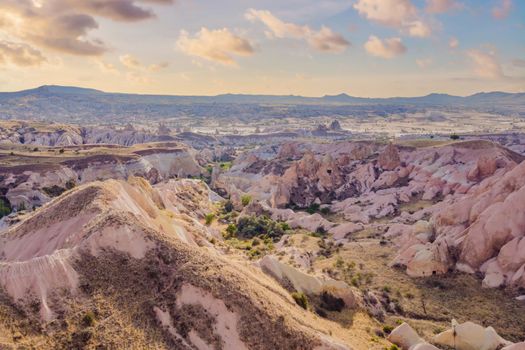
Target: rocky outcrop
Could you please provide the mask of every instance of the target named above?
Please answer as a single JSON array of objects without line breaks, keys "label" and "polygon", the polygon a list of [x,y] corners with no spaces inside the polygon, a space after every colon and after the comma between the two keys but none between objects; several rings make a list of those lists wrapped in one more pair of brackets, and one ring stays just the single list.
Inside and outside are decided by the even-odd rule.
[{"label": "rocky outcrop", "polygon": [[[189,180],[170,181],[154,188],[143,178],[130,178],[127,182],[112,180],[80,186],[52,201],[0,236],[0,285],[7,294],[0,299],[1,310],[9,310],[14,304],[37,324],[56,319],[71,324],[100,302],[104,303],[104,314],[93,314],[84,321],[84,327],[96,317],[119,318],[119,322],[107,322],[104,327],[93,327],[93,334],[109,336],[122,333],[143,339],[145,348],[154,339],[156,346],[163,348],[213,348],[217,345],[237,349],[263,348],[272,349],[349,349],[347,345],[330,337],[328,323],[320,322],[296,305],[289,293],[259,270],[244,263],[227,260],[209,242],[214,236],[207,226],[201,224],[202,213],[212,209],[211,192],[202,182]],[[50,328],[38,338],[40,349],[67,348],[71,339],[77,337],[71,330]],[[317,291],[320,286],[339,288],[338,282],[323,282],[303,276],[295,280],[303,290]],[[12,325],[15,332],[21,324],[17,323]],[[142,320],[139,327],[133,320]],[[290,272],[280,265],[280,271]],[[32,335],[22,334],[21,339]],[[339,327],[331,322],[330,327]]]},{"label": "rocky outcrop", "polygon": [[15,209],[23,207],[27,209],[42,205],[63,192],[77,185],[93,181],[109,179],[125,179],[131,176],[140,176],[145,178],[153,184],[172,178],[181,178],[189,176],[199,176],[203,171],[194,158],[191,150],[179,144],[173,143],[164,143],[160,144],[149,144],[127,148],[114,148],[110,154],[96,147],[91,148],[95,155],[79,153],[64,158],[44,155],[27,156],[23,155],[16,156],[18,163],[24,164],[4,167],[0,170],[0,186],[5,197]]},{"label": "rocky outcrop", "polygon": [[472,322],[466,322],[459,325],[456,320],[452,320],[452,328],[436,335],[433,340],[438,345],[453,347],[459,350],[495,350],[513,344],[500,337],[492,327],[485,328]]},{"label": "rocky outcrop", "polygon": [[402,323],[391,332],[387,339],[391,342],[397,345],[404,350],[440,350],[432,345],[425,342],[425,340],[420,337],[415,330],[406,323]]},{"label": "rocky outcrop", "polygon": [[393,170],[401,164],[400,156],[397,147],[390,143],[379,155],[377,160],[378,164],[382,169],[387,170]]},{"label": "rocky outcrop", "polygon": [[[525,237],[525,218],[520,213],[525,212],[525,161],[516,166],[509,165],[510,169],[502,169],[472,188],[465,196],[441,207],[432,219],[435,238],[432,242],[424,241],[415,241],[415,236],[411,234],[413,245],[405,244],[401,250],[404,265],[414,264],[422,259],[427,266],[439,266],[434,270],[438,273],[445,272],[447,268],[454,267],[466,272],[480,271],[485,277],[482,284],[486,287],[498,287],[504,285],[512,285],[525,287],[525,256],[523,252]],[[420,267],[412,270],[415,275],[422,275],[424,269]]]},{"label": "rocky outcrop", "polygon": [[353,292],[352,288],[342,281],[337,281],[327,277],[323,277],[313,276],[303,272],[289,265],[282,263],[275,256],[267,255],[258,262],[261,269],[273,277],[283,285],[290,287],[296,291],[302,292],[308,295],[320,295],[324,292],[329,293],[334,297],[342,299],[346,307],[351,308],[355,308],[360,305],[357,295]]}]

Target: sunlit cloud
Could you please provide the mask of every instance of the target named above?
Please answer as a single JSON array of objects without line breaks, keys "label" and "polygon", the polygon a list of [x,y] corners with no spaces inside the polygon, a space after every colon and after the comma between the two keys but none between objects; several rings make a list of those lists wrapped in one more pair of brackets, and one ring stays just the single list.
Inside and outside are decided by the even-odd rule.
[{"label": "sunlit cloud", "polygon": [[235,56],[250,56],[254,54],[254,49],[248,40],[234,34],[227,28],[211,30],[204,27],[192,37],[187,31],[181,31],[176,44],[179,49],[184,53],[188,55],[198,57],[225,65],[236,65]]},{"label": "sunlit cloud", "polygon": [[95,18],[99,17],[122,22],[134,22],[151,18],[155,16],[151,9],[141,6],[141,4],[171,4],[172,0],[113,0],[109,1],[99,0],[54,0],[40,1],[18,0],[5,0],[0,2],[0,29],[10,37],[15,38],[27,45],[31,45],[33,50],[39,48],[68,54],[86,56],[100,56],[108,50],[107,44],[99,38],[89,36],[92,31],[99,28],[99,23]]},{"label": "sunlit cloud", "polygon": [[511,10],[512,6],[512,0],[498,0],[498,4],[494,7],[493,6],[492,13],[493,17],[497,19],[502,19],[506,18],[509,14]]},{"label": "sunlit cloud", "polygon": [[494,52],[486,52],[479,50],[474,50],[467,51],[467,56],[470,60],[473,72],[478,76],[482,78],[490,79],[494,79],[503,78],[504,74],[501,65],[496,56]]},{"label": "sunlit cloud", "polygon": [[427,0],[426,3],[426,12],[433,14],[440,14],[455,10],[462,8],[462,4],[454,0]]},{"label": "sunlit cloud", "polygon": [[24,67],[41,65],[46,60],[42,53],[28,45],[21,43],[16,43],[3,40],[5,41],[0,41],[0,66],[8,64]]},{"label": "sunlit cloud", "polygon": [[401,39],[397,37],[385,39],[383,40],[377,37],[372,35],[364,45],[365,49],[370,55],[387,59],[391,59],[397,56],[404,54],[407,50],[403,43]]},{"label": "sunlit cloud", "polygon": [[299,39],[304,40],[314,49],[321,52],[338,53],[342,52],[350,46],[350,42],[346,40],[343,36],[335,32],[326,26],[322,26],[321,29],[316,31],[305,25],[301,26],[293,23],[285,22],[273,15],[270,11],[250,9],[245,15],[248,20],[255,21],[260,21],[268,28],[270,37]]},{"label": "sunlit cloud", "polygon": [[449,46],[451,49],[455,49],[459,47],[459,40],[457,38],[453,37],[449,39]]},{"label": "sunlit cloud", "polygon": [[419,58],[421,59],[416,59],[416,63],[418,66],[418,67],[423,69],[428,67],[432,65],[433,61],[432,58]]},{"label": "sunlit cloud", "polygon": [[431,35],[432,31],[430,26],[419,14],[417,9],[410,0],[358,0],[353,6],[361,16],[371,21],[387,26],[399,29],[403,33],[415,37],[427,37]]}]

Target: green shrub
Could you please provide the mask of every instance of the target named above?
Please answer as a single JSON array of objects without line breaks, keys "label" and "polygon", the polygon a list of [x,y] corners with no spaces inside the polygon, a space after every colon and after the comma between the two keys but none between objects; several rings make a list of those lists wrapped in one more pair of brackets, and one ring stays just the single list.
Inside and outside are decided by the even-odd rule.
[{"label": "green shrub", "polygon": [[451,134],[453,135],[450,135],[450,139],[454,140],[458,140],[460,139],[459,135],[455,134]]},{"label": "green shrub", "polygon": [[57,197],[59,196],[66,191],[66,189],[56,185],[54,185],[50,187],[45,187],[41,189],[49,196],[52,197]]},{"label": "green shrub", "polygon": [[241,202],[244,207],[248,205],[249,205],[252,200],[252,197],[249,195],[243,195],[241,198]]},{"label": "green shrub", "polygon": [[293,294],[292,292],[292,297],[299,306],[306,310],[308,309],[309,302],[305,294],[301,292],[294,292]]},{"label": "green shrub", "polygon": [[226,213],[230,213],[231,212],[234,210],[234,206],[232,201],[231,200],[227,200],[224,204],[224,210]]},{"label": "green shrub", "polygon": [[73,179],[71,179],[67,181],[65,185],[67,190],[69,190],[75,187],[76,185],[76,181]]},{"label": "green shrub", "polygon": [[227,232],[232,235],[235,235],[237,233],[237,229],[238,230],[236,225],[234,224],[229,224],[227,228],[226,227],[226,232]]},{"label": "green shrub", "polygon": [[383,325],[383,332],[386,334],[390,334],[393,330],[395,328],[389,325],[385,325],[384,327]]},{"label": "green shrub", "polygon": [[316,203],[312,203],[306,210],[307,213],[312,214],[313,214],[319,211],[320,205]]},{"label": "green shrub", "polygon": [[210,213],[205,216],[205,223],[207,226],[212,225],[210,224],[214,221],[215,217],[215,214],[211,213]]},{"label": "green shrub", "polygon": [[265,236],[270,238],[274,240],[278,239],[283,236],[287,232],[283,228],[281,224],[268,218],[268,217],[264,215],[262,216],[245,216],[238,219],[237,226],[237,230],[236,232],[237,236],[244,238],[252,238],[258,236]]},{"label": "green shrub", "polygon": [[4,201],[5,200],[0,198],[0,218],[10,214],[12,210],[8,203]]},{"label": "green shrub", "polygon": [[83,316],[82,320],[82,324],[86,327],[89,327],[94,325],[95,321],[95,316],[93,312],[89,311]]},{"label": "green shrub", "polygon": [[397,345],[393,344],[389,349],[390,350],[400,350],[400,349]]},{"label": "green shrub", "polygon": [[331,212],[330,208],[328,207],[324,207],[320,209],[321,214],[326,215],[330,214]]}]

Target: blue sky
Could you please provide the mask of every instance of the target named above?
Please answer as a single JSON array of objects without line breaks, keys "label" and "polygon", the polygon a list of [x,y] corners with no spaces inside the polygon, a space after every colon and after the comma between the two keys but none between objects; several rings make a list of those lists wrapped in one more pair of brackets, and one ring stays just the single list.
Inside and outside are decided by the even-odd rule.
[{"label": "blue sky", "polygon": [[270,1],[128,0],[114,0],[115,7],[100,4],[103,0],[0,0],[0,90],[6,91],[23,89],[45,84],[77,85],[111,91],[147,93],[208,95],[223,93],[295,94],[314,96],[344,92],[356,96],[413,96],[436,92],[465,95],[481,91],[525,91],[525,0],[344,0],[317,1],[307,0]]}]

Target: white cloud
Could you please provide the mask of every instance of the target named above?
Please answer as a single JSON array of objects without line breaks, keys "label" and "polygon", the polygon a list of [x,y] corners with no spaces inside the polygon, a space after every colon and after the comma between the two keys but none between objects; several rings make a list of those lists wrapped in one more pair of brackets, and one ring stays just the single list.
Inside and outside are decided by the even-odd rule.
[{"label": "white cloud", "polygon": [[320,30],[316,31],[305,25],[301,26],[293,23],[289,23],[285,22],[273,15],[270,11],[250,9],[245,14],[246,18],[252,21],[260,21],[267,27],[269,31],[267,35],[269,37],[286,38],[301,39],[306,41],[313,48],[318,51],[325,52],[338,53],[343,51],[351,45],[344,37],[326,26],[322,26]]},{"label": "white cloud", "polygon": [[401,39],[396,37],[382,40],[378,37],[371,35],[369,39],[364,45],[365,48],[368,53],[374,56],[389,59],[393,58],[397,56],[401,55],[407,51]]},{"label": "white cloud", "polygon": [[525,68],[525,59],[514,59],[512,62],[513,66],[521,68]]},{"label": "white cloud", "polygon": [[431,33],[430,25],[425,22],[418,13],[417,9],[410,0],[358,0],[353,6],[358,12],[362,16],[371,21],[387,26],[397,28],[402,32],[415,37],[428,37]]},{"label": "white cloud", "polygon": [[426,23],[422,21],[418,20],[415,20],[417,21],[407,23],[405,26],[405,29],[411,37],[420,37],[422,38],[427,37],[431,35],[431,30],[430,26]]},{"label": "white cloud", "polygon": [[494,52],[486,52],[479,50],[467,50],[467,56],[470,60],[472,65],[473,72],[480,77],[490,79],[494,79],[503,78],[504,74],[501,65],[498,60]]},{"label": "white cloud", "polygon": [[141,67],[142,65],[136,58],[131,55],[127,54],[119,57],[120,62],[127,68],[132,69],[137,69]]},{"label": "white cloud", "polygon": [[451,38],[450,38],[449,42],[449,46],[451,49],[455,49],[459,47],[459,40],[457,38],[453,37]]},{"label": "white cloud", "polygon": [[85,56],[100,56],[108,50],[107,46],[101,39],[90,37],[89,33],[96,29],[100,26],[96,18],[101,17],[120,22],[134,22],[155,17],[154,13],[141,5],[154,3],[159,4],[171,4],[174,0],[113,0],[109,1],[93,0],[2,0],[0,4],[0,27],[8,37],[15,38],[27,45],[31,45],[40,49],[47,49],[69,54]]},{"label": "white cloud", "polygon": [[493,7],[492,12],[493,17],[497,19],[502,19],[506,18],[509,14],[511,10],[512,6],[512,0],[499,0],[497,6]]},{"label": "white cloud", "polygon": [[185,30],[181,31],[177,42],[177,47],[183,52],[188,55],[197,57],[227,65],[237,65],[234,56],[250,56],[254,54],[254,49],[249,41],[232,33],[227,28],[211,30],[204,27],[192,37]]},{"label": "white cloud", "polygon": [[0,65],[9,64],[24,67],[33,66],[37,66],[41,64],[46,61],[45,57],[43,56],[41,52],[35,49],[30,46],[23,43],[17,43],[3,40],[2,42],[0,39]]},{"label": "white cloud", "polygon": [[126,54],[119,57],[121,64],[125,67],[130,70],[137,70],[144,71],[157,72],[169,66],[169,63],[163,62],[147,65],[143,64],[140,60],[130,54]]},{"label": "white cloud", "polygon": [[427,4],[426,9],[427,12],[433,14],[439,14],[459,9],[463,6],[462,5],[454,0],[426,0]]},{"label": "white cloud", "polygon": [[419,58],[421,59],[416,59],[416,64],[421,68],[426,68],[430,66],[433,62],[434,61],[430,58]]}]

